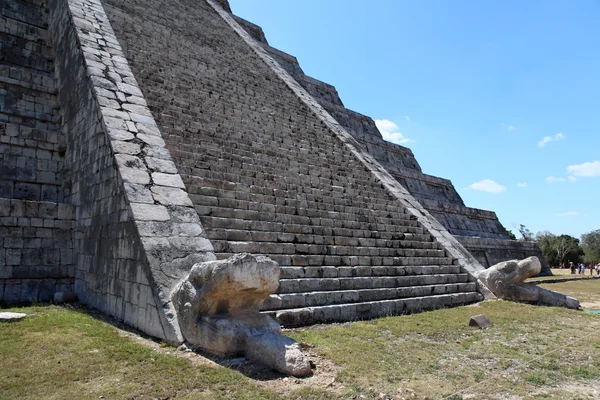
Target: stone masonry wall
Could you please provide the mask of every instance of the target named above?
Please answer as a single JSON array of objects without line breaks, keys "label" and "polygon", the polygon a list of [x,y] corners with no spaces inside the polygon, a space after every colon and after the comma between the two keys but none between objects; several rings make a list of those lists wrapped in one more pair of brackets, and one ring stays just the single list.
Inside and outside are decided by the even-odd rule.
[{"label": "stone masonry wall", "polygon": [[542,271],[540,275],[551,275],[550,267],[541,250],[536,242],[529,242],[483,238],[464,236],[455,236],[471,253],[483,266],[487,268],[503,261],[518,259],[520,260],[531,256],[535,256],[539,258],[542,265]]},{"label": "stone masonry wall", "polygon": [[131,71],[107,20],[100,2],[96,0],[56,0],[52,6],[53,36],[58,52],[59,96],[63,112],[62,130],[67,133],[66,155],[69,173],[67,179],[72,185],[68,200],[77,206],[74,249],[77,256],[75,291],[82,301],[152,335],[178,344],[182,339],[177,320],[170,303],[170,289],[195,263],[214,258],[210,244],[203,236],[202,227],[187,195],[182,189],[183,185]]},{"label": "stone masonry wall", "polygon": [[50,301],[56,291],[72,291],[74,271],[72,232],[74,216],[74,207],[67,204],[0,198],[0,301],[13,302]]},{"label": "stone masonry wall", "polygon": [[46,0],[15,0],[0,2],[0,248],[0,301],[13,302],[48,301],[55,291],[72,290],[74,273],[71,232],[74,210],[73,206],[63,203],[67,191],[62,184],[64,169],[64,137],[59,128],[59,114],[54,66],[54,47],[48,31],[49,9]]}]

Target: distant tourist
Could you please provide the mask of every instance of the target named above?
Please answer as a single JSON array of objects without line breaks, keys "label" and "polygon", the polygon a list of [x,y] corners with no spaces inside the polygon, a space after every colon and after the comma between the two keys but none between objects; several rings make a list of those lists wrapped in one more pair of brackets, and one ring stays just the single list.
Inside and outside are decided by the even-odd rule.
[{"label": "distant tourist", "polygon": [[575,274],[575,267],[573,262],[570,262],[570,266],[571,274]]}]

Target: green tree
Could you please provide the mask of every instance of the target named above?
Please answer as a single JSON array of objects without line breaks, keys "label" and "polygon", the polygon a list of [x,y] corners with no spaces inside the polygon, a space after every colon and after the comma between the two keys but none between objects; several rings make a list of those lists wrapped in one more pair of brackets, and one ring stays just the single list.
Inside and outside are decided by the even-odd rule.
[{"label": "green tree", "polygon": [[534,240],[534,236],[532,232],[523,224],[520,224],[519,228],[518,229],[522,237],[521,241],[532,241]]},{"label": "green tree", "polygon": [[561,235],[557,237],[556,246],[557,256],[558,262],[560,266],[566,266],[569,262],[578,263],[582,261],[584,252],[580,245],[578,239],[568,235]]},{"label": "green tree", "polygon": [[535,238],[545,258],[551,266],[555,266],[566,267],[570,262],[577,263],[581,262],[584,251],[580,245],[578,239],[568,235],[555,235],[548,231],[543,231],[536,234]]},{"label": "green tree", "polygon": [[598,229],[582,235],[581,240],[581,246],[584,251],[584,261],[587,263],[598,263],[600,260],[600,229]]},{"label": "green tree", "polygon": [[514,233],[510,230],[506,230],[507,233],[511,240],[517,240],[517,238]]},{"label": "green tree", "polygon": [[558,261],[556,244],[557,242],[557,236],[548,231],[545,231],[536,233],[536,240],[544,256],[548,262],[550,266],[558,266],[560,265]]}]

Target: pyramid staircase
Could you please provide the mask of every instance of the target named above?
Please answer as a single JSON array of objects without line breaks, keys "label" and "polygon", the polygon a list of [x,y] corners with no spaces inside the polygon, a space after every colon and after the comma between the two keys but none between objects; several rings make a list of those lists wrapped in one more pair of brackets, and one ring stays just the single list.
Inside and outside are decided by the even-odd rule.
[{"label": "pyramid staircase", "polygon": [[[210,146],[220,150],[211,152],[171,150],[173,157],[180,161],[179,169],[203,225],[218,257],[225,258],[240,252],[264,254],[278,262],[281,267],[280,287],[276,295],[271,296],[263,308],[287,326],[305,324],[320,321],[365,318],[477,301],[482,298],[476,291],[476,286],[439,244],[408,212],[393,199],[357,160],[353,160],[338,139],[325,133],[307,138],[303,129],[289,131],[283,140],[272,134],[236,135],[216,133],[210,137]],[[211,168],[197,168],[190,165],[211,165]]]},{"label": "pyramid staircase", "polygon": [[[319,117],[315,115],[215,12],[208,2],[200,1],[179,11],[176,4],[160,11],[144,7],[142,3],[119,0],[105,0],[105,9],[184,183],[218,258],[222,259],[241,252],[267,255],[281,265],[280,289],[265,302],[263,309],[287,327],[323,321],[340,321],[396,314],[474,302],[483,299],[471,277],[447,251]],[[165,15],[177,15],[177,24],[165,23]],[[143,31],[135,31],[139,23]],[[169,49],[167,42],[177,46]]]}]

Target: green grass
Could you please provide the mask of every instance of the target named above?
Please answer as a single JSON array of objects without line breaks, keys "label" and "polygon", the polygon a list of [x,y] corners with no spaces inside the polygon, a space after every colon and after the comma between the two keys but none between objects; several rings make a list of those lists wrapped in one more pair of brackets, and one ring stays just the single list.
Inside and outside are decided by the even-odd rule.
[{"label": "green grass", "polygon": [[588,269],[585,270],[585,274],[580,274],[576,273],[571,275],[569,268],[562,269],[558,268],[553,268],[551,269],[553,276],[545,276],[535,277],[527,279],[527,282],[551,281],[562,280],[577,280],[582,279],[597,278],[598,276],[595,271],[591,276]]},{"label": "green grass", "polygon": [[582,308],[595,309],[600,309],[600,279],[585,279],[587,280],[570,281],[566,282],[539,284],[539,286],[543,288],[555,291],[577,298],[581,302]]},{"label": "green grass", "polygon": [[[483,394],[504,393],[508,395],[525,396],[550,382],[566,382],[575,377],[595,381],[574,373],[571,366],[578,365],[585,369],[595,360],[600,360],[600,350],[595,345],[596,340],[594,332],[600,328],[600,318],[575,311],[557,308],[541,307],[500,301],[482,303],[477,307],[461,307],[399,317],[391,317],[371,321],[309,328],[297,331],[294,335],[296,339],[310,343],[336,364],[344,367],[337,378],[357,393],[366,387],[376,387],[379,392],[389,394],[397,393],[399,388],[409,388],[420,397],[440,398],[447,393],[468,394]],[[484,313],[494,325],[485,331],[467,326],[470,316]],[[568,391],[560,394],[569,398]]]},{"label": "green grass", "polygon": [[0,325],[0,353],[3,359],[3,366],[0,370],[0,399],[98,399],[101,395],[105,398],[192,398],[221,399],[237,398],[241,399],[276,398],[272,393],[255,385],[239,373],[225,368],[205,366],[193,366],[188,360],[160,354],[120,336],[113,327],[79,311],[50,306],[46,307],[37,306],[10,310],[25,312],[32,315],[21,322]]},{"label": "green grass", "polygon": [[[354,323],[320,325],[288,331],[288,335],[314,346],[311,350],[336,366],[337,374],[334,385],[329,386],[315,377],[285,390],[277,387],[278,381],[258,382],[238,372],[215,364],[195,365],[188,360],[143,346],[119,334],[115,328],[82,311],[52,306],[37,306],[11,310],[31,314],[23,322],[0,325],[0,350],[3,366],[0,370],[0,399],[96,399],[100,398],[165,399],[264,399],[381,398],[455,399],[466,398],[554,398],[569,399],[598,397],[597,372],[600,368],[600,316],[571,310],[495,301],[476,305]],[[494,325],[484,330],[467,326],[470,316],[484,313]],[[574,284],[572,291],[593,297],[595,288],[576,285],[588,285],[588,280],[548,285],[553,289],[558,285]]]}]

